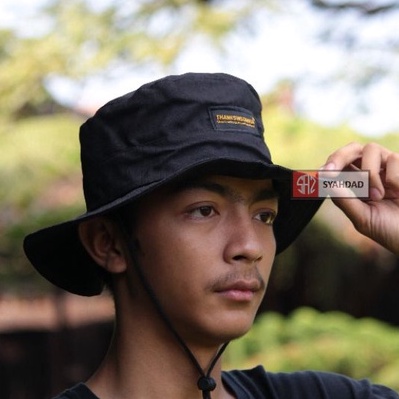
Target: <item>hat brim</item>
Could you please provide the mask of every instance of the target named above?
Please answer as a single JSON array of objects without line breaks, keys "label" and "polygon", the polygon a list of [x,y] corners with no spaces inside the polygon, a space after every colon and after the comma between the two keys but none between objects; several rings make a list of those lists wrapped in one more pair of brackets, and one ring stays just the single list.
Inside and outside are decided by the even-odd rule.
[{"label": "hat brim", "polygon": [[259,162],[255,162],[250,164],[230,159],[220,159],[216,161],[196,165],[185,171],[182,171],[166,180],[157,181],[130,192],[124,196],[102,206],[94,211],[85,213],[73,220],[42,229],[27,236],[24,241],[24,250],[29,260],[41,275],[57,286],[72,293],[85,296],[91,296],[100,294],[104,286],[104,270],[98,266],[88,254],[81,243],[78,232],[79,223],[94,217],[106,214],[126,204],[130,203],[160,187],[178,178],[197,173],[202,174],[209,173],[229,175],[234,177],[255,178],[270,178],[279,182],[279,192],[278,215],[274,223],[274,231],[276,242],[276,254],[280,253],[292,243],[310,221],[323,202],[321,199],[292,200],[291,192],[292,170],[277,165]]}]

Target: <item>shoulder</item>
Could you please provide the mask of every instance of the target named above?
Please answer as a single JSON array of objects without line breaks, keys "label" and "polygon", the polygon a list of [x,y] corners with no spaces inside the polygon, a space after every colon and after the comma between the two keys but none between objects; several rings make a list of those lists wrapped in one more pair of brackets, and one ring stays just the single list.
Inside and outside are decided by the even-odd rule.
[{"label": "shoulder", "polygon": [[310,371],[304,371],[292,373],[272,373],[265,371],[263,367],[259,366],[249,370],[235,370],[223,373],[223,379],[226,385],[235,393],[241,397],[251,397],[255,398],[268,397],[275,399],[284,398],[288,397],[294,399],[318,398],[323,399],[360,399],[364,398],[377,399],[399,399],[399,394],[383,386],[371,384],[368,380],[356,380],[337,374],[324,372]]},{"label": "shoulder", "polygon": [[68,389],[59,395],[53,398],[54,399],[99,399],[98,397],[94,395],[90,389],[84,384],[83,383],[79,383],[73,387],[69,389]]}]

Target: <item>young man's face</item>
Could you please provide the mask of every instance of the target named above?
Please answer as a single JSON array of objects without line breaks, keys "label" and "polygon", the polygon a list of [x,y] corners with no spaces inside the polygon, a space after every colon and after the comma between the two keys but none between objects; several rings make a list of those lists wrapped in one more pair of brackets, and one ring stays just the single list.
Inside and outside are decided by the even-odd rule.
[{"label": "young man's face", "polygon": [[218,344],[242,335],[250,328],[265,291],[275,254],[275,241],[272,222],[277,212],[277,197],[270,180],[252,180],[220,176],[212,176],[175,186],[168,186],[149,195],[139,203],[136,215],[134,236],[138,241],[140,249],[138,259],[145,275],[174,326],[188,343],[208,342],[212,344]]}]

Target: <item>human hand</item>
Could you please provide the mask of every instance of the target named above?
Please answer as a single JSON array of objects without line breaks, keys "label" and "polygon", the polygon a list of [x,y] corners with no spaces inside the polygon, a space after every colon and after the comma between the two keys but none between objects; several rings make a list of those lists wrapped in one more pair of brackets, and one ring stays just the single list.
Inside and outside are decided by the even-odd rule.
[{"label": "human hand", "polygon": [[370,182],[370,199],[365,201],[358,198],[333,198],[334,203],[346,214],[359,232],[369,237],[399,256],[399,155],[375,143],[364,145],[357,143],[351,143],[339,149],[329,156],[322,170],[352,170],[356,168],[363,170],[369,170]]}]

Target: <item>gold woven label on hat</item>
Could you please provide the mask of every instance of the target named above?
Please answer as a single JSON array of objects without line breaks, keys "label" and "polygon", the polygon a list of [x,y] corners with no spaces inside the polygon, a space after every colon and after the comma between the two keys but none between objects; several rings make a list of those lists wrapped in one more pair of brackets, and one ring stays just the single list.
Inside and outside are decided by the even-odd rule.
[{"label": "gold woven label on hat", "polygon": [[246,109],[238,107],[210,107],[209,111],[211,118],[212,124],[215,130],[222,131],[236,131],[247,132],[255,134],[259,134],[257,127],[256,120],[252,112]]},{"label": "gold woven label on hat", "polygon": [[216,123],[220,124],[222,123],[226,123],[242,125],[248,126],[254,128],[255,128],[255,118],[253,117],[248,117],[240,115],[222,114],[216,113],[215,115],[216,119]]}]

